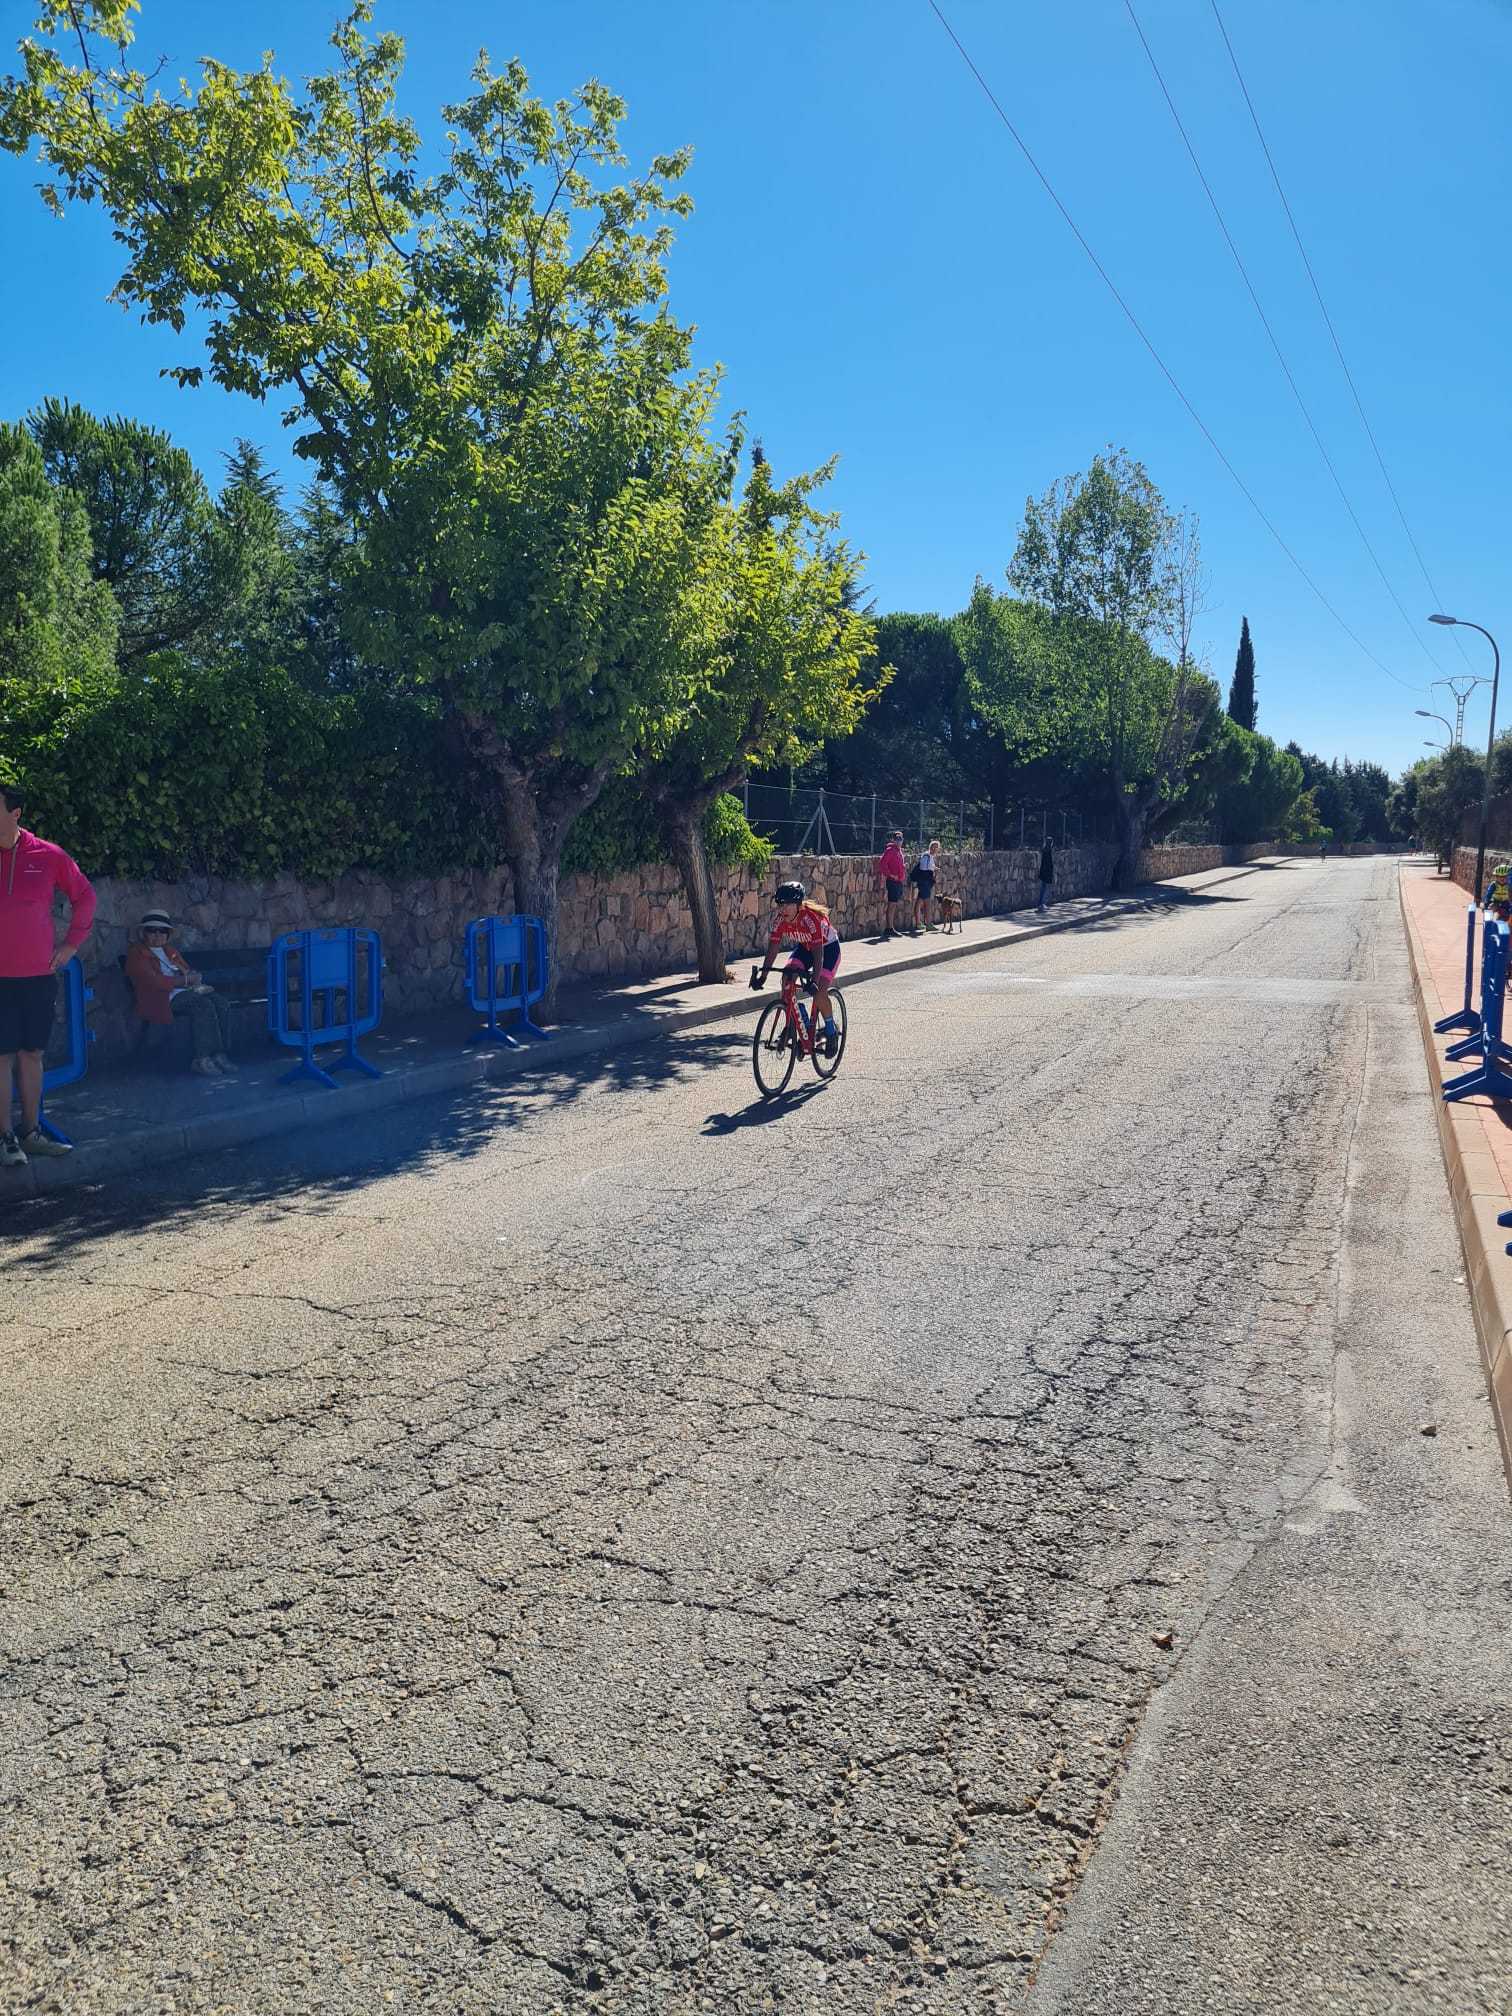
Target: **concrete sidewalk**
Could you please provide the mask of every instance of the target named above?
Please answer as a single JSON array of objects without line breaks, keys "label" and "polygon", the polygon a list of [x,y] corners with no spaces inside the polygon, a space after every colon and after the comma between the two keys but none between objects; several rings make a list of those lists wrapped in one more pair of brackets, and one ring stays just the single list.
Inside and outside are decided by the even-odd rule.
[{"label": "concrete sidewalk", "polygon": [[[385,1074],[376,1080],[343,1073],[335,1091],[311,1084],[281,1084],[298,1053],[272,1048],[241,1060],[236,1078],[212,1080],[160,1069],[105,1068],[57,1094],[48,1104],[48,1118],[75,1143],[72,1155],[0,1172],[0,1200],[100,1181],[119,1171],[204,1153],[307,1126],[326,1126],[408,1099],[442,1094],[474,1082],[543,1073],[625,1045],[671,1037],[680,1031],[754,1016],[762,1000],[747,984],[750,962],[760,950],[729,954],[735,983],[704,987],[682,976],[562,987],[551,1041],[513,1050],[480,1038],[477,1018],[465,1007],[382,1029],[360,1044],[361,1053]],[[1292,871],[1289,860],[1270,858],[1147,886],[1123,896],[1087,896],[1056,903],[1044,918],[1032,909],[968,921],[957,931],[846,941],[840,978],[843,987],[1062,931],[1107,929],[1195,897],[1216,884],[1257,873]]]},{"label": "concrete sidewalk", "polygon": [[[1445,1105],[1440,1094],[1444,1080],[1475,1067],[1477,1057],[1445,1063],[1445,1052],[1464,1032],[1434,1033],[1434,1022],[1463,1006],[1467,892],[1428,865],[1403,866],[1399,886],[1415,980],[1419,1017],[1444,1159],[1458,1224],[1488,1388],[1508,1475],[1512,1482],[1512,1258],[1505,1252],[1509,1233],[1497,1223],[1499,1215],[1512,1209],[1512,1106],[1480,1096]],[[1479,957],[1472,1000],[1479,1004]]]}]

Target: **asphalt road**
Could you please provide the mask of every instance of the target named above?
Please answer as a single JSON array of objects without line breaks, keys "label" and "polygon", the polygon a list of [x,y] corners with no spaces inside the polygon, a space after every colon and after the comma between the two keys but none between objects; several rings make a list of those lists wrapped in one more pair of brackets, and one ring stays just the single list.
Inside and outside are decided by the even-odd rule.
[{"label": "asphalt road", "polygon": [[526,1086],[520,1082],[22,1208],[5,1230],[0,1301],[0,2008],[81,2016],[748,2012],[1132,2016],[1145,2011],[1509,2011],[1512,1534],[1428,1100],[1391,864],[1295,862],[1254,870],[1119,922],[868,984],[852,994],[852,1046],[836,1084],[756,1109],[744,1033],[711,1030]]}]

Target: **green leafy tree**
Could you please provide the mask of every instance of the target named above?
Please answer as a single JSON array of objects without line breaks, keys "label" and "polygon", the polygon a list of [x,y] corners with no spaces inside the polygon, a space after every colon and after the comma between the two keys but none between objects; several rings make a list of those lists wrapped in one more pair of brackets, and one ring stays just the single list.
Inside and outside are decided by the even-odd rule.
[{"label": "green leafy tree", "polygon": [[1388,772],[1378,764],[1344,758],[1341,773],[1347,788],[1353,813],[1357,839],[1372,841],[1379,845],[1388,844],[1392,836],[1389,809],[1392,781]]},{"label": "green leafy tree", "polygon": [[[1075,725],[1088,761],[1102,773],[1117,824],[1119,848],[1113,880],[1121,888],[1133,883],[1151,818],[1174,807],[1184,791],[1188,766],[1203,737],[1215,731],[1216,690],[1192,659],[1190,639],[1202,599],[1200,552],[1195,524],[1171,513],[1144,467],[1120,450],[1095,458],[1089,471],[1063,478],[1038,500],[1029,499],[1009,576],[1014,585],[1049,612],[1061,630],[1065,687],[1059,717]],[[1172,646],[1174,663],[1162,659],[1153,648],[1157,637]]]},{"label": "green leafy tree", "polygon": [[890,612],[875,619],[875,660],[891,674],[857,726],[845,736],[827,737],[822,781],[834,791],[918,799],[955,799],[977,793],[980,731],[966,685],[966,672],[952,620],[933,613]]},{"label": "green leafy tree", "polygon": [[109,589],[93,579],[88,520],[78,499],[49,483],[41,452],[24,429],[0,423],[0,739],[13,763],[18,739],[12,726],[16,705],[39,698],[44,708],[56,693],[101,676],[114,662],[118,615]]},{"label": "green leafy tree", "polygon": [[1227,711],[1230,719],[1248,731],[1255,731],[1257,718],[1254,654],[1247,617],[1242,618],[1241,636],[1237,650],[1235,668],[1230,688]]},{"label": "green leafy tree", "polygon": [[1482,801],[1485,773],[1483,760],[1459,744],[1416,766],[1416,828],[1421,841],[1442,859],[1451,862],[1465,814]]},{"label": "green leafy tree", "polygon": [[1394,783],[1388,802],[1388,812],[1392,838],[1402,844],[1416,842],[1418,838],[1417,795],[1420,766],[1414,766]]},{"label": "green leafy tree", "polygon": [[1222,839],[1231,845],[1278,837],[1290,812],[1303,793],[1303,773],[1299,761],[1267,737],[1249,732],[1227,715],[1221,719],[1212,746],[1216,757],[1206,779],[1208,801],[1219,823]]},{"label": "green leafy tree", "polygon": [[678,632],[722,475],[706,435],[714,381],[690,370],[691,336],[665,312],[665,266],[687,155],[658,156],[646,172],[620,181],[622,102],[598,82],[551,107],[531,97],[522,66],[477,64],[471,96],[447,108],[439,171],[421,172],[421,134],[396,108],[404,45],[391,33],[369,38],[370,0],[355,4],[332,36],[338,62],[297,96],[267,61],[249,73],[206,60],[198,87],[167,96],[130,59],[127,0],[49,0],[22,51],[22,73],[0,87],[0,142],[41,151],[49,202],[99,201],[126,253],[116,297],[179,332],[193,310],[205,316],[208,365],[181,363],[171,375],[288,401],[298,451],[330,485],[352,528],[363,618],[352,639],[365,662],[430,693],[477,769],[492,780],[518,903],[555,927],[560,856],[569,827],[661,719],[686,709],[698,661]]},{"label": "green leafy tree", "polygon": [[827,735],[846,732],[858,719],[870,695],[862,684],[862,667],[871,656],[871,621],[852,605],[858,562],[835,537],[836,520],[816,509],[811,499],[829,470],[778,484],[758,446],[741,499],[712,520],[699,569],[690,590],[691,617],[683,634],[700,663],[687,706],[652,723],[641,752],[640,780],[647,799],[657,808],[669,853],[679,870],[693,919],[700,982],[726,980],[724,946],[705,834],[710,807],[755,765],[799,761]]},{"label": "green leafy tree", "polygon": [[1324,759],[1303,749],[1294,741],[1287,743],[1287,750],[1302,766],[1305,787],[1311,793],[1320,821],[1327,827],[1329,837],[1342,845],[1350,845],[1359,835],[1361,821],[1349,772],[1337,759]]},{"label": "green leafy tree", "polygon": [[1325,844],[1333,839],[1333,832],[1320,818],[1314,790],[1308,789],[1300,793],[1284,817],[1279,837],[1288,844],[1311,847]]},{"label": "green leafy tree", "polygon": [[89,520],[94,578],[109,586],[120,613],[119,655],[127,663],[166,649],[204,646],[256,601],[255,554],[247,545],[240,490],[232,479],[229,509],[218,510],[190,456],[159,430],[127,418],[102,419],[69,402],[49,399],[27,419],[51,482],[78,498]]},{"label": "green leafy tree", "polygon": [[1010,796],[1047,802],[1066,797],[1084,797],[1101,785],[1075,717],[1076,672],[1073,625],[1055,620],[1039,605],[1000,594],[978,578],[966,609],[951,625],[966,670],[965,689],[981,755],[979,771],[993,805],[993,833],[1006,841]]},{"label": "green leafy tree", "polygon": [[205,626],[205,638],[225,652],[257,658],[261,663],[288,662],[300,589],[294,528],[283,507],[280,488],[258,446],[243,438],[226,458],[227,473],[216,508],[216,544],[227,556],[217,569],[223,586],[223,606]]},{"label": "green leafy tree", "polygon": [[1180,804],[1180,819],[1205,822],[1223,827],[1225,838],[1235,837],[1227,833],[1228,812],[1248,786],[1256,761],[1256,739],[1223,712],[1189,766],[1187,789]]},{"label": "green leafy tree", "polygon": [[353,527],[330,486],[316,479],[306,486],[294,515],[290,533],[294,577],[291,625],[291,669],[318,691],[355,691],[372,677],[354,649],[343,602],[361,571]]}]

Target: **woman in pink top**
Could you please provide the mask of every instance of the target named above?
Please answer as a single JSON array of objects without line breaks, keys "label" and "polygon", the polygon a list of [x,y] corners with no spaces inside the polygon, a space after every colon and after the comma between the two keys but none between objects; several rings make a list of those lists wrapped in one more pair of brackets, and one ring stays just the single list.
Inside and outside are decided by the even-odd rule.
[{"label": "woman in pink top", "polygon": [[[20,827],[21,792],[11,787],[0,787],[0,1166],[23,1166],[29,1157],[67,1154],[69,1148],[41,1134],[39,1127],[44,1055],[55,1011],[58,972],[73,958],[92,926],[97,901],[90,884],[66,851]],[[56,944],[52,909],[58,891],[68,899],[72,915],[63,943]],[[11,1130],[11,1090],[13,1069],[20,1092],[20,1133]]]}]

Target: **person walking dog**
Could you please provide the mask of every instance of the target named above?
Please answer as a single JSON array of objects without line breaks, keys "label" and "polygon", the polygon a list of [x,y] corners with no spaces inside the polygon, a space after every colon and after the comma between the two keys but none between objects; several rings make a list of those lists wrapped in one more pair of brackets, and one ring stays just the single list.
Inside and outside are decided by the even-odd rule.
[{"label": "person walking dog", "polygon": [[1037,909],[1042,914],[1047,911],[1054,878],[1054,863],[1053,844],[1047,836],[1043,842],[1038,871],[1040,888]]},{"label": "person walking dog", "polygon": [[[23,796],[19,788],[0,786],[0,1166],[21,1167],[31,1158],[65,1155],[70,1149],[40,1131],[44,1056],[54,1016],[59,973],[76,954],[93,924],[97,900],[88,880],[66,851],[20,826]],[[55,943],[53,904],[60,891],[72,907],[64,942]],[[12,1074],[19,1090],[20,1128],[12,1130]]]},{"label": "person walking dog", "polygon": [[930,907],[934,894],[941,844],[938,839],[933,839],[920,853],[912,873],[916,889],[912,930],[917,934],[922,919],[924,930],[935,929],[930,920]]}]

